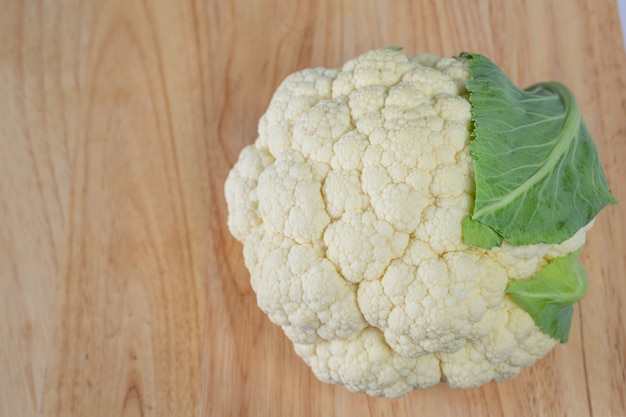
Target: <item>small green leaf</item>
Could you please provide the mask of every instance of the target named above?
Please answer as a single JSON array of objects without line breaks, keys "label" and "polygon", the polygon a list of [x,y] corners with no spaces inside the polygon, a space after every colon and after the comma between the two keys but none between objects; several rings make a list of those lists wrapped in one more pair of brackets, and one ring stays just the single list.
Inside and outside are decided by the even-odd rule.
[{"label": "small green leaf", "polygon": [[385,49],[387,49],[395,51],[399,51],[403,50],[404,47],[402,46],[389,46]]},{"label": "small green leaf", "polygon": [[[607,181],[594,143],[582,120],[574,95],[566,86],[556,82],[540,83],[524,90],[518,89],[496,65],[483,56],[475,54],[461,54],[470,59],[469,66],[471,77],[467,84],[472,110],[473,129],[470,153],[474,160],[476,191],[474,210],[471,214],[472,219],[493,229],[508,242],[514,246],[542,243],[562,243],[591,221],[606,205],[617,202],[609,191]],[[469,231],[464,231],[464,238],[471,238]]]},{"label": "small green leaf", "polygon": [[563,343],[567,342],[571,325],[573,310],[573,304],[581,300],[586,294],[588,287],[588,278],[583,266],[576,260],[580,250],[553,260],[541,268],[537,274],[530,279],[513,281],[507,288],[507,292],[517,304],[530,314],[539,328],[547,334]]},{"label": "small green leaf", "polygon": [[496,231],[485,225],[472,219],[471,216],[466,216],[462,221],[462,230],[464,242],[468,245],[488,249],[495,247],[501,246],[503,239]]}]

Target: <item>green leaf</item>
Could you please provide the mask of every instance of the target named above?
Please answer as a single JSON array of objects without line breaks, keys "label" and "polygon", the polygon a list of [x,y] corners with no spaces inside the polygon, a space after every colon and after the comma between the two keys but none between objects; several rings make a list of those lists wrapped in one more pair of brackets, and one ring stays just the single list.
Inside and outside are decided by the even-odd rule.
[{"label": "green leaf", "polygon": [[[594,143],[583,122],[574,96],[568,88],[557,82],[540,83],[525,90],[518,89],[496,65],[483,56],[475,54],[461,54],[470,59],[469,66],[471,78],[467,84],[472,110],[473,129],[470,153],[474,160],[476,189],[475,204],[471,218],[492,229],[513,246],[542,243],[562,243],[593,219],[608,203],[617,203],[610,192]],[[463,234],[470,243],[471,232],[468,228]]]},{"label": "green leaf", "polygon": [[462,221],[462,229],[464,241],[467,245],[490,249],[501,245],[504,239],[497,232],[485,225],[472,219],[471,216],[466,216]]},{"label": "green leaf", "polygon": [[547,334],[563,343],[567,342],[571,325],[573,310],[573,304],[581,300],[585,295],[588,288],[588,278],[583,266],[576,260],[580,250],[556,259],[543,266],[535,276],[528,280],[520,280],[514,281],[508,286],[507,291],[518,305],[530,314],[539,328]]},{"label": "green leaf", "polygon": [[391,50],[395,51],[399,51],[403,50],[404,47],[402,46],[388,46],[385,48]]}]

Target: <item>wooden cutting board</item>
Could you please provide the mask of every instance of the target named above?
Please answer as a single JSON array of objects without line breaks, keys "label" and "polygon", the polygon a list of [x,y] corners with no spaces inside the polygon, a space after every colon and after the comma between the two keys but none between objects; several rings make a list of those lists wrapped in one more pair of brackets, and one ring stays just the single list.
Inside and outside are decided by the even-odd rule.
[{"label": "wooden cutting board", "polygon": [[[625,224],[626,212],[626,62],[615,1],[609,0],[346,1],[216,0],[192,1],[64,0],[46,2],[0,0],[0,315],[0,413],[1,417],[52,416],[583,416],[626,416],[626,337]],[[623,203],[602,211],[581,257],[590,277],[589,295],[576,307],[570,339],[513,381],[465,391],[438,386],[394,400],[372,398],[318,382],[294,352],[285,336],[258,310],[239,246],[227,231],[223,183],[240,150],[255,139],[256,125],[278,83],[289,73],[310,66],[335,67],[365,50],[402,44],[406,53],[433,52],[444,56],[472,50],[493,58],[519,85],[556,78],[574,90],[591,134],[595,137],[613,194]]]}]

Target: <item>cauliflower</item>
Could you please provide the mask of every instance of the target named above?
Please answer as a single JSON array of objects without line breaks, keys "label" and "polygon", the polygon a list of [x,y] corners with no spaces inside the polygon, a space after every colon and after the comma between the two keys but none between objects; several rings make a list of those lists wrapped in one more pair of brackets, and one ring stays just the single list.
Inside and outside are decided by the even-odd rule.
[{"label": "cauliflower", "polygon": [[245,261],[260,308],[283,330],[299,354],[321,381],[345,385],[349,390],[393,398],[443,381],[453,387],[474,388],[491,381],[507,381],[548,353],[558,341],[539,327],[535,318],[507,290],[513,282],[528,283],[549,265],[580,249],[594,220],[588,219],[565,241],[517,245],[499,228],[488,229],[501,240],[491,245],[468,244],[467,236],[477,224],[474,218],[466,230],[464,223],[478,206],[475,162],[470,150],[474,117],[470,90],[472,56],[442,58],[428,54],[409,57],[389,48],[361,54],[338,69],[313,68],[293,73],[280,85],[261,119],[256,143],[244,148],[225,183],[229,230],[243,245]]}]

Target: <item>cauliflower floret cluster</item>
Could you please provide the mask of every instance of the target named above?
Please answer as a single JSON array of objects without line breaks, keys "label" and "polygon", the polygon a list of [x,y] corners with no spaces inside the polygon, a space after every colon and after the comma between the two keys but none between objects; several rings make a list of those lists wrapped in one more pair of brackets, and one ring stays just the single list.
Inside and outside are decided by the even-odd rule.
[{"label": "cauliflower floret cluster", "polygon": [[491,250],[469,247],[463,243],[461,221],[472,209],[474,194],[473,164],[469,152],[471,108],[465,86],[469,76],[466,59],[424,55],[410,57],[386,48],[361,55],[338,69],[307,69],[291,75],[280,85],[259,125],[257,142],[243,149],[225,184],[231,233],[243,243],[245,260],[259,306],[293,342],[296,351],[322,381],[346,385],[348,389],[376,396],[399,397],[412,390],[444,382],[454,387],[468,388],[510,379],[553,349],[556,341],[540,331],[527,313],[510,300],[504,291],[511,280],[529,278],[551,259],[579,248],[584,242],[587,226],[561,245],[503,246]]}]

